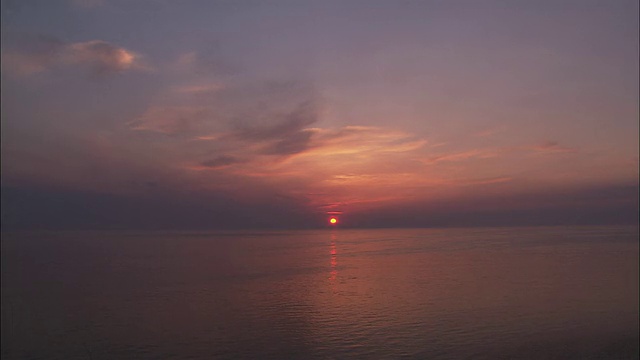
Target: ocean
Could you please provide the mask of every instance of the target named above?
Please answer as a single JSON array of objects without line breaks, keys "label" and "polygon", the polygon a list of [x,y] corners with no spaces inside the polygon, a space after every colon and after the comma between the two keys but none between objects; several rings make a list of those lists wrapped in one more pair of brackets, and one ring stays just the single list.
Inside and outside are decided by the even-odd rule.
[{"label": "ocean", "polygon": [[406,229],[349,230],[186,232],[40,232],[2,233],[2,359],[469,359],[637,359],[639,354],[638,227],[534,227],[528,228]]}]

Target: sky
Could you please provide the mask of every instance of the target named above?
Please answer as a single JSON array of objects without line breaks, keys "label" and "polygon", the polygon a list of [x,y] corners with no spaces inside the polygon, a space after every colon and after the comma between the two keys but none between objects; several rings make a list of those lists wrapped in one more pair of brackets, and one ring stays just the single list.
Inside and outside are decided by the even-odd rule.
[{"label": "sky", "polygon": [[341,227],[499,226],[638,223],[638,2],[630,0],[600,1],[581,0],[377,1],[198,1],[142,0],[6,1],[1,2],[2,229],[207,229],[230,228],[312,228],[326,226],[329,216],[337,216]]}]

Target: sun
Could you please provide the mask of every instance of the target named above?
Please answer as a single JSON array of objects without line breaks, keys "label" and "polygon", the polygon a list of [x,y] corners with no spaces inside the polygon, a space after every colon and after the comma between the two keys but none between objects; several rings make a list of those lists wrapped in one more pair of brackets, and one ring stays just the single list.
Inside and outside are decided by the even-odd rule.
[{"label": "sun", "polygon": [[332,216],[329,220],[330,224],[334,225],[337,224],[338,221],[337,218],[333,217]]}]

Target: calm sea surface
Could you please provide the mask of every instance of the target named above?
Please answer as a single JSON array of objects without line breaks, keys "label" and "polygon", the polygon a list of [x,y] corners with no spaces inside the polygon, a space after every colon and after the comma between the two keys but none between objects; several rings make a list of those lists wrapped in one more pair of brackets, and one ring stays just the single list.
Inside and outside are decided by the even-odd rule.
[{"label": "calm sea surface", "polygon": [[551,227],[543,228],[346,230],[250,232],[154,233],[113,232],[5,233],[2,237],[2,359],[18,359],[444,359],[636,359],[638,355],[639,316],[638,311],[638,227]]}]

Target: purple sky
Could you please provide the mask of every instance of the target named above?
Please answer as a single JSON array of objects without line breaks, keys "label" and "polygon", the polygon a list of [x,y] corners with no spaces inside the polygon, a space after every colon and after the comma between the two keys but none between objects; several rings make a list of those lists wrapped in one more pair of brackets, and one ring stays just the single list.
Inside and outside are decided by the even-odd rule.
[{"label": "purple sky", "polygon": [[306,227],[325,226],[328,212],[339,212],[342,226],[465,226],[638,223],[638,1],[487,1],[151,1],[78,0],[74,1],[2,1],[2,222],[4,228],[205,228]]}]

